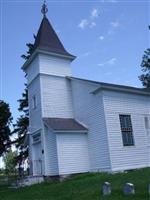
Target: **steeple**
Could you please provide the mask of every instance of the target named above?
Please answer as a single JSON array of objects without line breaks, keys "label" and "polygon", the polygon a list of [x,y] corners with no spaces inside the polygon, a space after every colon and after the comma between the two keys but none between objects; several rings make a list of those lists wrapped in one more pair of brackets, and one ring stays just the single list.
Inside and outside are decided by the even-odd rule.
[{"label": "steeple", "polygon": [[42,23],[41,21],[40,27],[37,34],[34,45],[34,52],[37,49],[46,51],[52,53],[57,54],[62,56],[66,56],[71,58],[73,59],[76,57],[67,52],[63,45],[59,39],[57,35],[49,21],[46,16],[46,13],[49,12],[44,0],[44,5],[43,3],[41,11],[43,15]]}]

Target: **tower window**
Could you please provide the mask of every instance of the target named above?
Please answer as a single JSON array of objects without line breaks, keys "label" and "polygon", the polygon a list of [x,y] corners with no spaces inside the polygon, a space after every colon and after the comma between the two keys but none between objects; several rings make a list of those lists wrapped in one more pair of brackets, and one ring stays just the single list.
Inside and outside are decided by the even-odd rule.
[{"label": "tower window", "polygon": [[123,145],[126,146],[133,146],[134,144],[133,133],[131,120],[131,116],[129,115],[119,115],[120,121],[121,130],[122,134]]},{"label": "tower window", "polygon": [[37,105],[37,99],[35,94],[32,98],[32,108],[35,109],[36,109]]},{"label": "tower window", "polygon": [[33,142],[34,144],[40,142],[41,142],[41,135],[42,134],[39,133],[35,134],[31,137],[33,137]]},{"label": "tower window", "polygon": [[150,120],[148,116],[146,116],[145,118],[144,116],[145,126],[146,129],[150,129]]}]

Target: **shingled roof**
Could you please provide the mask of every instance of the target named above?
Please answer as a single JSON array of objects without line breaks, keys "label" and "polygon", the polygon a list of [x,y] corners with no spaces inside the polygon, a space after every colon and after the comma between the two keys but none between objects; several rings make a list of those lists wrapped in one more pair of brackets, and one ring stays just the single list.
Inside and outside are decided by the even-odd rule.
[{"label": "shingled roof", "polygon": [[93,91],[90,92],[94,94],[95,94],[99,91],[104,89],[105,90],[111,90],[123,92],[126,92],[138,94],[149,96],[150,96],[150,89],[148,88],[139,88],[130,86],[122,85],[107,83],[101,82],[85,79],[74,77],[65,77],[68,78],[70,80],[76,80],[92,83],[97,85],[99,87]]},{"label": "shingled roof", "polygon": [[59,39],[57,35],[49,21],[46,16],[44,16],[41,23],[35,40],[34,47],[34,52],[37,49],[44,50],[49,52],[58,54],[74,58],[76,57],[72,55],[66,51],[63,45]]},{"label": "shingled roof", "polygon": [[44,123],[49,127],[55,131],[87,131],[87,128],[75,120],[76,119],[70,118],[43,118]]}]

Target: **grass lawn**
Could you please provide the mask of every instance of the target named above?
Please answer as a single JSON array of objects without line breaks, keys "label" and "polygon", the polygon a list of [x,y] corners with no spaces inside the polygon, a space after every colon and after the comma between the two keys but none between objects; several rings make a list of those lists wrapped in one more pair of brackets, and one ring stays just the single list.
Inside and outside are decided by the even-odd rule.
[{"label": "grass lawn", "polygon": [[[148,183],[150,183],[150,167],[145,169],[137,170],[124,173],[111,174],[101,173],[90,173],[79,175],[74,176],[71,178],[62,182],[54,182],[44,183],[27,187],[16,189],[10,189],[8,188],[0,182],[0,199],[3,200],[150,200],[150,196],[148,196]],[[122,192],[122,187],[125,182],[131,182],[135,184],[136,195],[132,196],[124,196]],[[112,195],[105,197],[102,196],[101,192],[102,182],[109,181],[112,185]]]}]

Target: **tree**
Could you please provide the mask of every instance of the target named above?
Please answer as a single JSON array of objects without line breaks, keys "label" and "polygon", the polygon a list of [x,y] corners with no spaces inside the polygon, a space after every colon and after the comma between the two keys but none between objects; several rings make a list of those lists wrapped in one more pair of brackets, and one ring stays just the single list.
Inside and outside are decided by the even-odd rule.
[{"label": "tree", "polygon": [[[140,77],[139,75],[139,78],[141,81],[144,87],[150,88],[150,48],[148,48],[144,53],[143,59],[141,65],[143,73]],[[149,28],[150,30],[150,25]]]},{"label": "tree", "polygon": [[22,95],[22,99],[20,99],[18,100],[19,104],[19,106],[18,110],[23,113],[21,114],[22,115],[18,118],[16,124],[14,125],[14,129],[13,133],[16,133],[18,136],[15,142],[17,149],[19,150],[18,153],[16,160],[16,161],[19,165],[20,166],[24,160],[28,157],[28,148],[24,147],[24,140],[26,136],[27,130],[28,132],[29,121],[29,117],[28,100],[28,95],[27,88],[25,88],[25,90],[23,94]]},{"label": "tree", "polygon": [[11,148],[3,157],[3,158],[5,169],[6,174],[10,175],[11,174],[15,173],[15,170],[16,164],[15,160],[17,156],[17,152],[16,151],[12,152]]},{"label": "tree", "polygon": [[[34,49],[34,44],[30,43],[27,43],[26,45],[28,49],[25,55],[24,53],[21,57],[26,60],[28,60],[32,53],[33,53]],[[35,41],[36,37],[33,33],[33,35]]]},{"label": "tree", "polygon": [[11,146],[11,142],[10,137],[12,133],[11,134],[10,126],[12,122],[12,116],[10,111],[9,104],[5,103],[4,101],[0,100],[0,156],[4,155],[2,154],[6,152],[7,152],[8,148]]},{"label": "tree", "polygon": [[[26,135],[28,131],[29,121],[29,116],[28,99],[28,95],[27,86],[25,83],[25,89],[22,95],[22,99],[20,99],[18,100],[19,104],[19,106],[18,110],[22,113],[20,117],[17,120],[16,124],[14,125],[14,129],[13,133],[17,133],[18,136],[15,142],[17,147],[19,151],[16,160],[20,167],[22,163],[28,156],[28,147],[24,147],[24,142]],[[28,49],[26,53],[21,56],[23,59],[28,60],[32,53],[33,53],[34,49],[34,44],[30,43],[27,43],[26,45]],[[35,34],[34,36],[33,34],[34,39],[36,38]]]}]

